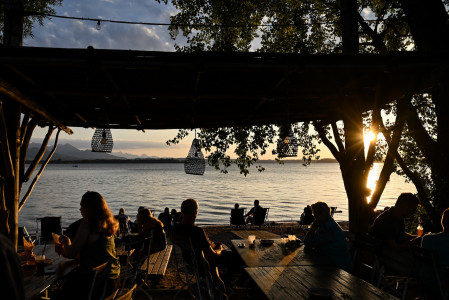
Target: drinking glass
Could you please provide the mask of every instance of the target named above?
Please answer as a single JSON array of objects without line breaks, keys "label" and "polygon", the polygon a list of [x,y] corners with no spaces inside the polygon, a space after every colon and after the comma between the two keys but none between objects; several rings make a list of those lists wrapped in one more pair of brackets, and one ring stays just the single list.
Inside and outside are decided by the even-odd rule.
[{"label": "drinking glass", "polygon": [[249,246],[250,248],[254,248],[255,244],[255,242],[256,236],[254,235],[249,235],[248,238]]},{"label": "drinking glass", "polygon": [[45,256],[46,255],[36,255],[35,259],[36,265],[36,275],[42,275],[44,274]]}]

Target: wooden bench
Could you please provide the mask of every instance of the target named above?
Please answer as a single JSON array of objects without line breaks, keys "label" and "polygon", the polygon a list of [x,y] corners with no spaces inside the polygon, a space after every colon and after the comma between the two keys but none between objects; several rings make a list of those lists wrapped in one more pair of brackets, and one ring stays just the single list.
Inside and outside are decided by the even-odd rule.
[{"label": "wooden bench", "polygon": [[165,274],[170,257],[172,251],[173,245],[167,245],[165,249],[161,251],[152,254],[147,258],[143,264],[140,269],[144,271],[146,270],[147,266],[148,262],[149,263],[148,270],[148,275],[150,276],[159,277],[163,277]]}]

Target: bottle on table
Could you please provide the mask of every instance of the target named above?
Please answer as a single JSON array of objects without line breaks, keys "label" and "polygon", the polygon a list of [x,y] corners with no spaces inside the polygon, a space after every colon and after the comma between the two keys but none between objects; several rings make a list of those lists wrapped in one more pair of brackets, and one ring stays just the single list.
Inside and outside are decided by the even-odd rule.
[{"label": "bottle on table", "polygon": [[422,221],[420,217],[418,217],[417,235],[420,236],[424,235],[423,234],[423,230]]}]

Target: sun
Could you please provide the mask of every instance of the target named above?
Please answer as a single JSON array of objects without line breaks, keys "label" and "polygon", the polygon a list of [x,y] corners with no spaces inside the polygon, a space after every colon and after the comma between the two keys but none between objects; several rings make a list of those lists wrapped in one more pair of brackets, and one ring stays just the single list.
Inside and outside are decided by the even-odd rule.
[{"label": "sun", "polygon": [[375,134],[373,132],[369,131],[365,133],[364,134],[364,145],[366,150],[368,148],[371,141],[375,138]]}]

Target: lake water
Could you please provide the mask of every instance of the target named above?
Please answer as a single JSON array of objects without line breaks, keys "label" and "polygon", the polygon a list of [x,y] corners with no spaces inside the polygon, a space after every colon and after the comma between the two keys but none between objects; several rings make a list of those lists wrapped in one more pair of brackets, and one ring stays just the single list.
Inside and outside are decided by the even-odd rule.
[{"label": "lake water", "polygon": [[[81,197],[87,190],[96,191],[103,195],[113,213],[117,215],[119,208],[123,207],[134,221],[138,206],[143,206],[156,210],[156,217],[166,207],[180,209],[181,202],[187,198],[195,198],[199,203],[198,224],[229,224],[230,210],[236,202],[248,210],[252,207],[254,199],[259,199],[262,207],[269,207],[269,221],[285,221],[298,220],[305,205],[324,200],[330,206],[336,206],[343,212],[335,215],[335,220],[348,220],[347,200],[338,163],[316,163],[306,168],[299,163],[288,163],[281,165],[274,163],[261,163],[266,169],[262,174],[253,169],[246,178],[239,173],[236,167],[230,168],[229,174],[223,174],[208,166],[203,176],[184,174],[183,163],[164,164],[80,164],[76,167],[68,164],[52,164],[48,165],[27,202],[19,215],[19,226],[26,226],[30,232],[34,232],[36,225],[36,218],[46,216],[62,216],[63,227],[80,218],[79,205]],[[417,192],[412,184],[404,182],[403,178],[392,174],[377,208],[393,205],[400,192]],[[370,177],[373,183],[381,170],[381,164],[376,164]],[[24,184],[23,193],[28,189]]]}]

